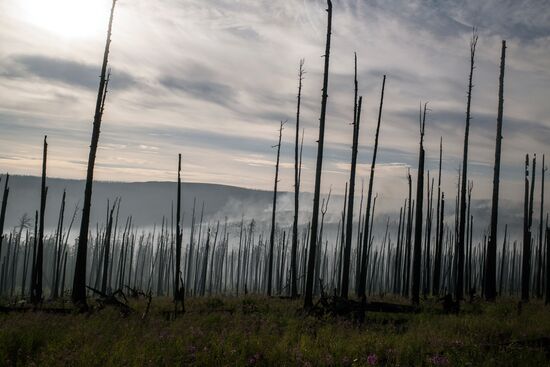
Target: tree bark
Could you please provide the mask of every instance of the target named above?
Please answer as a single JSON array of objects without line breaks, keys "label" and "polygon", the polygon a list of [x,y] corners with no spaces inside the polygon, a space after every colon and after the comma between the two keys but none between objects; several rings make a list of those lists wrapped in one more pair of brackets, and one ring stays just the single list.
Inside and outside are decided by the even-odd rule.
[{"label": "tree bark", "polygon": [[501,150],[502,136],[503,112],[503,107],[504,101],[503,97],[505,65],[506,41],[502,40],[502,44],[499,83],[499,95],[496,139],[495,158],[493,184],[492,203],[490,231],[490,235],[488,244],[487,255],[485,283],[485,296],[487,301],[493,301],[496,297],[496,270],[498,218],[499,193],[500,175]]},{"label": "tree bark", "polygon": [[329,67],[332,23],[332,4],[331,0],[327,0],[327,22],[326,43],[322,97],[319,131],[315,184],[312,215],[310,243],[309,249],[307,273],[304,302],[304,309],[310,309],[313,305],[313,286],[315,267],[315,259],[317,247],[317,239],[319,208],[323,154],[325,128],[326,110],[328,95],[328,87]]},{"label": "tree bark", "polygon": [[457,270],[455,292],[455,297],[457,302],[463,299],[464,277],[465,225],[466,227],[466,193],[467,179],[468,157],[469,132],[471,116],[471,105],[473,82],[473,75],[475,60],[475,52],[478,38],[476,30],[474,28],[470,44],[470,69],[467,99],[467,105],[464,142],[461,184],[459,225],[456,255],[458,257],[457,266]]},{"label": "tree bark", "polygon": [[105,99],[107,90],[108,78],[106,77],[113,19],[116,0],[113,0],[111,9],[106,42],[96,104],[88,163],[86,183],[82,216],[77,251],[72,292],[72,302],[78,307],[82,309],[87,309],[86,294],[86,269],[89,225],[90,217],[92,192],[94,169]]},{"label": "tree bark", "polygon": [[370,229],[368,225],[371,214],[372,193],[377,155],[379,135],[383,103],[386,75],[384,75],[383,79],[381,96],[378,116],[377,127],[375,135],[375,141],[370,172],[369,183],[365,216],[365,227],[363,235],[363,245],[361,267],[361,273],[359,281],[358,294],[362,298],[366,297],[366,291],[367,265],[368,261],[366,247],[370,241]]},{"label": "tree bark", "polygon": [[268,271],[267,290],[268,296],[272,296],[273,261],[275,233],[276,219],[277,192],[278,187],[279,175],[280,152],[281,148],[282,133],[284,124],[281,120],[279,132],[279,137],[277,147],[276,169],[275,173],[274,186],[272,208],[272,218],[271,223],[270,242]]},{"label": "tree bark", "polygon": [[427,103],[424,106],[423,116],[420,122],[420,137],[419,160],[417,182],[416,206],[415,219],[415,231],[413,253],[412,280],[411,295],[413,305],[419,305],[421,274],[421,258],[422,236],[423,197],[424,183],[424,175],[425,153],[423,144],[424,138]]}]

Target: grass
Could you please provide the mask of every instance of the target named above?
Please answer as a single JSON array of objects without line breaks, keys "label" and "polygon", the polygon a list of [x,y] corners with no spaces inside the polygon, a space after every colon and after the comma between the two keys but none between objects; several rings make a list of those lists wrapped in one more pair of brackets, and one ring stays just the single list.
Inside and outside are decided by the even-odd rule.
[{"label": "grass", "polygon": [[343,319],[321,319],[305,316],[300,312],[301,301],[248,297],[188,299],[186,303],[187,314],[169,321],[163,312],[173,308],[168,299],[154,299],[150,313],[145,321],[141,320],[141,313],[145,307],[145,301],[132,302],[137,312],[123,319],[115,309],[109,308],[90,314],[55,315],[38,312],[0,314],[0,365],[11,366],[269,366],[443,366],[550,366],[548,345],[540,345],[541,338],[550,336],[550,311],[537,301],[526,305],[519,316],[515,301],[506,300],[493,304],[465,304],[460,315],[443,315],[438,312],[439,307],[429,301],[424,302],[423,312],[414,315],[369,313],[365,324],[360,326]]}]

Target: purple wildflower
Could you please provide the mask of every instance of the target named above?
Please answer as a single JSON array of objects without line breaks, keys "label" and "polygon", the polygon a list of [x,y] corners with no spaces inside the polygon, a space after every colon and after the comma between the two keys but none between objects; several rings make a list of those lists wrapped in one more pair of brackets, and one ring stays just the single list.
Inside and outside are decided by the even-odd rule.
[{"label": "purple wildflower", "polygon": [[368,355],[367,360],[368,365],[377,365],[378,362],[378,358],[375,353]]}]

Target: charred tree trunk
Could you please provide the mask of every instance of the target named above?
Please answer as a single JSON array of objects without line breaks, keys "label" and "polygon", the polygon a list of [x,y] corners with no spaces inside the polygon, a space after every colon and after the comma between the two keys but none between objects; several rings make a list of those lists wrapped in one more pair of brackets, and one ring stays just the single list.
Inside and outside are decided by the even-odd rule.
[{"label": "charred tree trunk", "polygon": [[[110,252],[111,234],[113,222],[113,216],[114,210],[116,206],[116,199],[114,204],[110,211],[104,242],[104,255],[102,281],[101,290],[103,294],[108,294],[106,293],[111,291],[107,287],[108,273],[110,257]],[[109,286],[110,289],[110,283]]]},{"label": "charred tree trunk", "polygon": [[458,238],[455,257],[457,255],[457,268],[455,292],[455,297],[457,302],[463,299],[464,279],[465,235],[466,219],[466,193],[467,179],[469,134],[471,115],[471,105],[473,82],[473,76],[476,48],[478,37],[477,32],[474,28],[470,44],[470,69],[467,99],[467,104],[464,143],[462,169],[460,201],[460,206]]},{"label": "charred tree trunk", "polygon": [[113,19],[116,0],[113,0],[111,9],[106,42],[96,104],[88,163],[86,183],[82,216],[76,258],[72,294],[72,303],[84,310],[87,308],[86,295],[86,270],[89,222],[90,221],[91,201],[94,169],[103,112],[108,82],[107,69]]},{"label": "charred tree trunk", "polygon": [[423,144],[424,138],[427,104],[425,104],[424,107],[423,115],[420,120],[420,138],[419,159],[417,183],[415,222],[415,233],[413,253],[412,279],[411,294],[412,302],[415,306],[419,304],[421,273],[421,258],[422,236],[423,197],[424,181],[424,172],[425,152]]},{"label": "charred tree trunk", "polygon": [[58,290],[59,277],[61,256],[62,252],[63,228],[65,206],[66,196],[66,190],[64,190],[62,197],[61,205],[59,215],[57,230],[55,241],[54,251],[53,256],[52,279],[52,298],[57,299],[59,295]]},{"label": "charred tree trunk", "polygon": [[9,174],[6,174],[4,186],[4,189],[1,209],[0,214],[0,256],[2,252],[2,248],[4,229],[4,225],[7,205],[9,193]]},{"label": "charred tree trunk", "polygon": [[304,59],[300,60],[299,73],[299,83],[297,101],[296,126],[295,141],[294,184],[295,189],[294,196],[294,217],[292,231],[291,265],[291,272],[290,276],[291,284],[291,298],[295,298],[298,294],[297,285],[297,257],[298,235],[299,207],[300,180],[299,157],[299,139],[300,119],[301,97],[302,86],[304,71],[303,67],[304,65]]},{"label": "charred tree trunk", "polygon": [[443,210],[441,210],[441,206],[444,194],[442,196],[441,189],[441,181],[442,159],[442,136],[440,140],[439,169],[438,174],[437,209],[436,218],[436,247],[435,252],[434,265],[432,289],[432,295],[439,296],[440,282],[441,263],[442,245],[442,234]]},{"label": "charred tree trunk", "polygon": [[43,156],[42,171],[41,190],[40,213],[38,239],[36,253],[36,257],[33,269],[31,292],[31,301],[35,306],[42,301],[42,278],[43,262],[44,240],[44,220],[46,200],[47,191],[46,182],[47,147],[47,137],[44,138]]},{"label": "charred tree trunk", "polygon": [[366,297],[367,260],[368,262],[367,253],[367,247],[370,241],[369,219],[371,214],[372,193],[374,178],[377,153],[382,111],[385,86],[386,76],[384,74],[383,79],[381,97],[378,116],[377,127],[375,135],[375,142],[370,170],[369,184],[367,196],[367,200],[365,216],[365,227],[363,235],[363,243],[361,267],[361,273],[359,281],[358,294],[362,298]]},{"label": "charred tree trunk", "polygon": [[358,87],[357,78],[357,59],[355,55],[355,102],[354,111],[353,134],[353,142],[351,163],[350,180],[348,197],[347,216],[347,220],[345,234],[345,245],[344,250],[342,275],[341,292],[341,296],[344,298],[348,298],[350,268],[351,245],[353,234],[353,215],[355,191],[355,186],[358,146],[358,141],[360,125],[360,120],[362,104],[362,97],[359,98],[359,101],[357,105],[357,91]]},{"label": "charred tree trunk", "polygon": [[272,289],[273,267],[274,247],[276,219],[277,190],[278,190],[279,173],[280,153],[281,147],[282,133],[284,124],[281,120],[279,132],[279,137],[277,147],[276,169],[274,182],[273,201],[270,238],[269,260],[268,269],[267,290],[268,296],[272,296]]},{"label": "charred tree trunk", "polygon": [[548,225],[548,217],[547,215],[546,226],[546,286],[545,305],[549,305],[550,303],[550,228]]},{"label": "charred tree trunk", "polygon": [[175,307],[176,315],[178,310],[178,303],[181,302],[182,309],[183,313],[185,311],[184,300],[185,291],[183,288],[183,282],[181,278],[181,263],[180,265],[181,257],[182,238],[181,221],[181,153],[178,156],[178,176],[177,193],[176,216],[176,249],[175,260],[174,283],[174,291],[173,289]]},{"label": "charred tree trunk", "polygon": [[[525,157],[525,189],[523,213],[523,249],[521,271],[521,299],[524,303],[529,301],[529,279],[531,275],[531,213],[532,205],[530,205],[531,201],[529,191],[529,153]],[[535,171],[535,167],[533,167],[531,171],[534,175]],[[534,181],[534,177],[530,179]]]},{"label": "charred tree trunk", "polygon": [[412,209],[414,205],[412,201],[412,178],[409,170],[407,175],[408,187],[408,198],[407,223],[406,238],[405,261],[404,283],[403,292],[404,296],[408,297],[410,290],[410,277],[411,263],[412,229]]},{"label": "charred tree trunk", "polygon": [[542,165],[541,170],[541,196],[540,207],[539,230],[539,242],[537,258],[538,259],[536,268],[535,289],[536,294],[537,298],[542,298],[542,292],[543,276],[542,272],[543,268],[543,241],[544,243],[543,235],[544,207],[544,200],[545,178],[546,167],[545,164],[545,156],[543,155]]},{"label": "charred tree trunk", "polygon": [[503,289],[504,277],[505,273],[504,271],[506,264],[506,255],[507,251],[506,247],[507,243],[507,224],[505,227],[505,231],[502,250],[501,265],[500,270],[499,291],[498,293],[501,297],[503,294]]},{"label": "charred tree trunk", "polygon": [[332,4],[331,0],[327,0],[327,23],[326,44],[324,68],[323,87],[320,118],[319,133],[317,157],[315,183],[312,217],[310,243],[309,250],[306,283],[304,302],[304,309],[310,309],[313,305],[313,286],[315,267],[315,257],[317,250],[317,240],[320,192],[323,157],[324,140],[325,128],[326,110],[328,95],[328,87],[329,67],[332,20]]},{"label": "charred tree trunk", "polygon": [[502,45],[499,84],[499,96],[496,139],[495,158],[493,184],[492,202],[490,235],[488,244],[487,255],[485,283],[485,296],[488,301],[493,301],[496,297],[496,265],[497,241],[498,219],[498,210],[500,175],[501,148],[502,138],[503,108],[504,101],[503,98],[505,63],[506,41],[502,40]]}]

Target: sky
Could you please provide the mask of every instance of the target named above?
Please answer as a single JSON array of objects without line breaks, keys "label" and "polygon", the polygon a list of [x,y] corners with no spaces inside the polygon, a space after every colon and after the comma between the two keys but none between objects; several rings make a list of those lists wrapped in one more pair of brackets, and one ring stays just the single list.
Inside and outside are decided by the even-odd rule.
[{"label": "sky", "polygon": [[[176,181],[177,153],[183,154],[182,176],[184,181],[216,183],[272,190],[279,122],[286,121],[282,144],[280,190],[293,190],[293,150],[299,59],[306,59],[301,121],[304,132],[302,190],[313,191],[321,95],[327,2],[319,0],[119,0],[115,12],[110,59],[112,74],[101,131],[95,179],[113,181]],[[334,0],[333,28],[322,191],[342,193],[349,176],[352,137],[353,95],[353,54],[357,51],[359,92],[364,97],[360,132],[358,192],[368,177],[383,74],[387,77],[375,186],[375,191],[387,202],[400,203],[407,193],[407,168],[415,175],[418,158],[418,110],[420,102],[429,102],[426,138],[427,169],[434,178],[438,163],[440,136],[443,140],[443,190],[454,199],[463,146],[470,39],[474,25],[479,32],[474,77],[468,177],[474,181],[473,198],[488,199],[492,184],[501,40],[507,39],[501,197],[505,200],[522,202],[525,153],[537,153],[539,179],[542,155],[550,153],[550,13],[546,0],[427,1],[407,0],[374,1]],[[1,0],[0,5],[0,173],[40,175],[43,135],[49,135],[48,176],[84,179],[110,4],[109,0]]]}]

